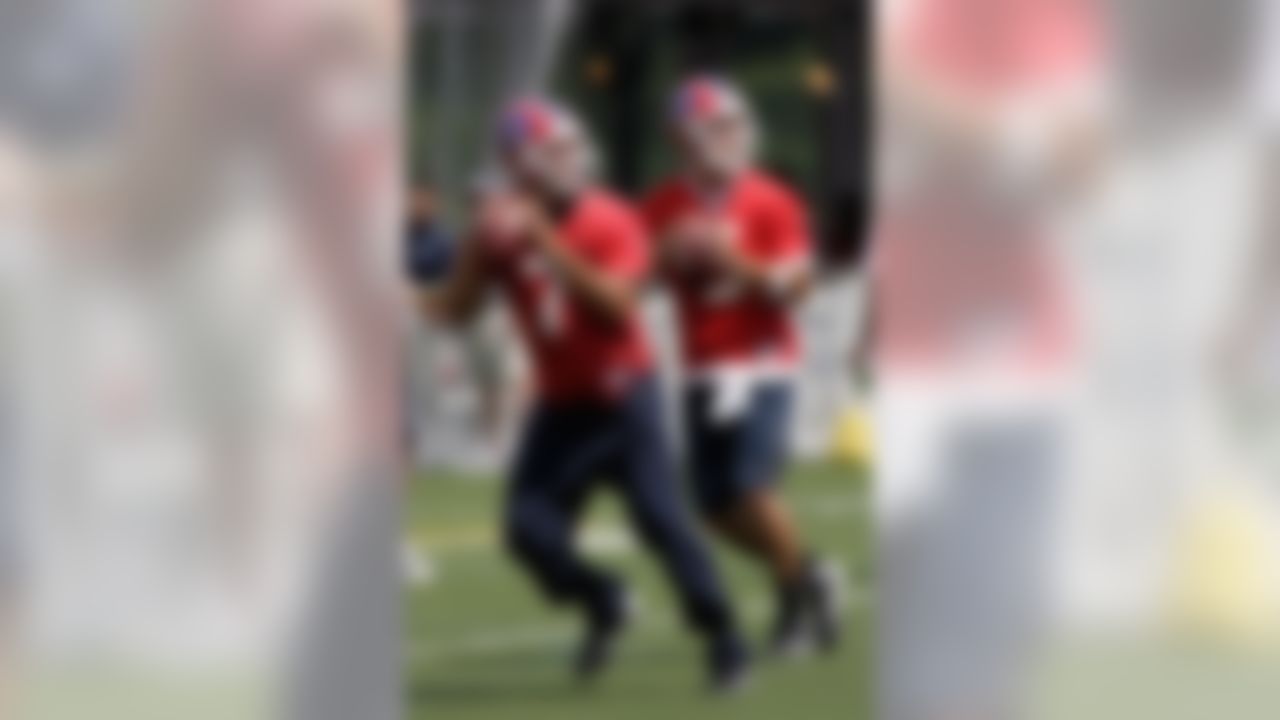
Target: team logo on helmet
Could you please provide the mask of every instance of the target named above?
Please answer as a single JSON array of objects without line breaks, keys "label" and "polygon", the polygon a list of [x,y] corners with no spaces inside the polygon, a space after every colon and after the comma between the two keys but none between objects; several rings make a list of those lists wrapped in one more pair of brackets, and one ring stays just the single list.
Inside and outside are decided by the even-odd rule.
[{"label": "team logo on helmet", "polygon": [[692,77],[680,84],[672,98],[671,111],[672,124],[687,151],[687,157],[695,166],[719,175],[732,175],[745,169],[753,162],[758,150],[759,139],[756,121],[744,97],[730,82],[715,75],[701,74]]},{"label": "team logo on helmet", "polygon": [[672,106],[672,119],[680,124],[707,119],[723,113],[742,113],[745,109],[745,105],[739,92],[727,81],[719,77],[705,74],[695,76],[682,83],[676,92]]},{"label": "team logo on helmet", "polygon": [[566,112],[549,101],[535,98],[526,98],[517,101],[510,106],[503,115],[499,131],[499,141],[504,149],[513,150],[533,144],[544,142],[565,131],[570,123]]}]

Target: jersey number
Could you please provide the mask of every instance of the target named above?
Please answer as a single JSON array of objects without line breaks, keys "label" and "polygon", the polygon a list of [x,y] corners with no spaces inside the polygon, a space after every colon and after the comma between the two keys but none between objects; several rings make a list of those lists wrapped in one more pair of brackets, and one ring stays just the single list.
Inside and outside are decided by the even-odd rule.
[{"label": "jersey number", "polygon": [[567,306],[565,295],[540,257],[530,256],[522,266],[523,273],[531,288],[531,299],[534,304],[535,325],[538,331],[546,338],[555,340],[565,333]]}]

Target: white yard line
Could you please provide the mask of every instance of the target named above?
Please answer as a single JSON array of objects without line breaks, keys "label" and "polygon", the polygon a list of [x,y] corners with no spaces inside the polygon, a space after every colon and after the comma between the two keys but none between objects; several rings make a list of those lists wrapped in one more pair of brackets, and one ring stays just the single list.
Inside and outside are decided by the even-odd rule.
[{"label": "white yard line", "polygon": [[[542,649],[567,651],[577,636],[576,628],[560,623],[538,623],[540,624],[488,630],[466,636],[448,643],[441,644],[425,639],[415,639],[409,649],[409,659],[414,663],[437,664],[465,658],[504,654],[514,650]],[[684,632],[684,626],[665,614],[661,616],[646,611],[647,606],[641,598],[638,615],[633,622],[630,632],[662,637],[679,635]],[[772,599],[763,594],[753,594],[740,601],[740,612],[746,622],[754,624],[766,620],[772,611]],[[858,588],[850,588],[845,593],[841,606],[845,613],[868,606],[872,599]]]},{"label": "white yard line", "polygon": [[[578,633],[572,623],[547,623],[486,630],[442,644],[423,638],[415,639],[409,648],[409,659],[414,662],[434,664],[464,658],[498,654],[525,649],[568,649]],[[445,533],[414,533],[407,543],[434,556],[491,549],[495,543],[492,528],[478,525],[457,527]],[[611,522],[590,523],[583,529],[582,542],[588,554],[596,556],[623,556],[636,553],[637,549],[627,525]],[[857,515],[867,511],[864,498],[841,493],[827,497],[807,498],[796,501],[794,507],[799,514],[827,519]],[[639,598],[639,607],[632,631],[661,636],[672,636],[684,632],[683,625],[667,614],[654,614],[643,598]],[[738,599],[741,614],[748,623],[757,623],[766,620],[772,611],[773,599],[761,592]],[[846,582],[840,603],[846,612],[868,606],[872,600],[866,589]],[[439,583],[448,576],[447,566],[435,567],[433,583]]]}]

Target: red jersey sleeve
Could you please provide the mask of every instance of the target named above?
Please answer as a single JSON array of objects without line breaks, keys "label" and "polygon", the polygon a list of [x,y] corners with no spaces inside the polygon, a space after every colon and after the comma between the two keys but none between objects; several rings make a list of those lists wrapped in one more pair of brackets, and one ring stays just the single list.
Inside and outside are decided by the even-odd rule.
[{"label": "red jersey sleeve", "polygon": [[613,277],[628,281],[641,281],[650,271],[650,251],[644,225],[634,213],[627,209],[617,208],[611,212],[601,215],[592,225],[585,248],[585,255],[590,262]]},{"label": "red jersey sleeve", "polygon": [[804,262],[810,258],[812,247],[811,231],[809,218],[800,199],[787,190],[779,189],[764,207],[765,213],[763,220],[767,229],[761,249],[764,259],[777,262]]}]

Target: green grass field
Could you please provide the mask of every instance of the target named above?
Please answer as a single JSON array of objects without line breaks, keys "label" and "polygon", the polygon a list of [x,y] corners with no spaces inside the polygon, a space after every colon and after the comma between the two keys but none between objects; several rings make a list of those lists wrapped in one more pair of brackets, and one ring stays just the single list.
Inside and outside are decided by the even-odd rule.
[{"label": "green grass field", "polygon": [[[681,627],[669,593],[654,562],[634,544],[610,493],[601,492],[593,505],[581,539],[592,556],[627,578],[640,600],[640,614],[623,641],[611,672],[591,689],[572,684],[567,661],[579,629],[574,617],[545,605],[496,544],[501,485],[495,480],[434,475],[414,483],[406,521],[410,540],[430,558],[431,580],[406,590],[406,682],[411,719],[482,718],[532,720],[666,720],[730,718],[746,720],[853,720],[870,717],[871,537],[866,485],[858,473],[826,465],[796,469],[785,489],[811,543],[840,564],[847,577],[845,643],[835,655],[785,663],[761,662],[747,691],[732,698],[711,698],[704,692],[700,647]],[[754,640],[763,637],[771,610],[771,592],[759,570],[721,548],[719,556],[739,610]]]}]

